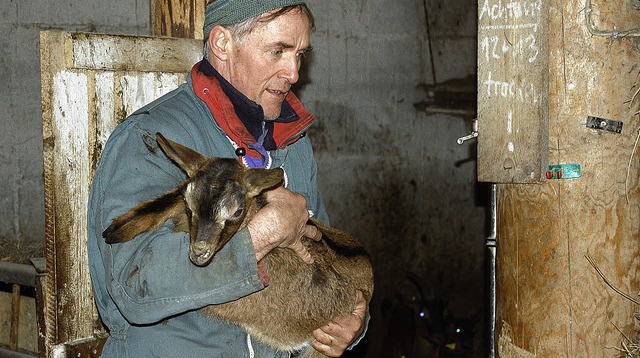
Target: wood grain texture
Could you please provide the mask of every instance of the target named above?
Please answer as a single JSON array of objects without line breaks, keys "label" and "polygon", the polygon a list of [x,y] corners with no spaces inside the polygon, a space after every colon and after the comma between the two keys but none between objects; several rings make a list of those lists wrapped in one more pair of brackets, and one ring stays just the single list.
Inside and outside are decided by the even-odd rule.
[{"label": "wood grain texture", "polygon": [[[44,164],[45,215],[47,272],[42,305],[45,309],[45,356],[54,347],[59,350],[78,346],[64,343],[86,340],[93,341],[94,334],[103,330],[94,304],[87,259],[87,207],[90,184],[107,137],[119,122],[138,108],[173,89],[185,80],[186,74],[200,57],[201,43],[186,39],[159,39],[43,31],[41,37]],[[133,59],[140,55],[134,49],[146,51],[177,63],[154,70],[147,64]],[[111,51],[99,50],[106,45]]]},{"label": "wood grain texture", "polygon": [[152,30],[154,35],[158,35],[182,38],[186,38],[203,39],[204,12],[206,4],[206,0],[151,0],[152,10]]},{"label": "wood grain texture", "polygon": [[[634,39],[614,39],[591,35],[585,25],[584,2],[575,0],[565,1],[551,0],[548,44],[551,49],[549,75],[549,163],[580,163],[583,177],[566,180],[551,180],[542,185],[500,184],[498,194],[498,260],[497,337],[510,339],[514,346],[536,356],[599,357],[618,357],[621,353],[612,347],[621,347],[622,342],[628,343],[618,329],[632,340],[637,338],[634,328],[637,305],[610,288],[586,259],[587,254],[616,287],[637,299],[640,289],[639,274],[640,200],[638,150],[634,146],[638,137],[640,100],[633,95],[638,89],[638,58]],[[596,23],[603,28],[630,28],[640,24],[640,12],[619,11],[630,4],[621,0],[600,2]],[[590,115],[599,116],[624,122],[622,133],[618,134],[587,128],[585,119]]]}]

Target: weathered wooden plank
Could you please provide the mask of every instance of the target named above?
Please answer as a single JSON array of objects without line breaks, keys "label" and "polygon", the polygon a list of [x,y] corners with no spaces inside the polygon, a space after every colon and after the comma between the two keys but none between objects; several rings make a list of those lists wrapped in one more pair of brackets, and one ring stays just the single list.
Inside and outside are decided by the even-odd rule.
[{"label": "weathered wooden plank", "polygon": [[45,225],[45,255],[47,272],[40,282],[43,293],[38,295],[42,298],[40,303],[43,314],[40,330],[42,341],[38,344],[44,347],[40,350],[44,356],[48,356],[50,345],[56,342],[57,338],[58,317],[56,309],[57,305],[56,275],[57,269],[56,251],[57,249],[55,196],[53,188],[56,184],[53,167],[55,160],[54,154],[55,138],[52,126],[53,108],[52,102],[53,98],[53,74],[70,64],[64,62],[69,58],[68,52],[72,49],[67,36],[60,32],[44,31],[40,33],[42,111],[43,125],[44,187]]},{"label": "weathered wooden plank", "polygon": [[18,335],[19,331],[20,309],[20,285],[15,283],[12,286],[12,301],[11,318],[10,339],[9,338],[10,345],[10,349],[15,352],[18,348]]},{"label": "weathered wooden plank", "polygon": [[[51,326],[54,326],[56,322],[52,321],[47,322],[47,316],[52,317],[49,313],[51,311],[49,306],[53,304],[51,299],[45,299],[47,284],[46,282],[47,278],[46,271],[38,271],[36,278],[36,295],[35,300],[37,324],[37,346],[40,357],[48,357],[50,343],[53,336],[49,331],[52,331]],[[56,319],[54,315],[52,319]]]},{"label": "weathered wooden plank", "polygon": [[513,1],[491,0],[479,0],[478,8],[478,181],[499,183],[534,183],[543,181],[548,161],[548,23],[549,0],[517,0]]},{"label": "weathered wooden plank", "polygon": [[206,0],[152,0],[152,30],[154,35],[186,38],[203,39],[204,10],[206,5]]},{"label": "weathered wooden plank", "polygon": [[198,61],[202,59],[202,51],[203,45],[202,40],[159,37],[115,36],[87,33],[75,33],[70,35],[73,46],[72,58],[68,59],[72,64],[69,68],[115,71],[169,72],[184,72],[185,67],[189,68]]},{"label": "weathered wooden plank", "polygon": [[134,73],[128,72],[123,74],[120,80],[120,88],[121,86],[125,116],[130,114],[147,103],[169,91],[177,87],[182,80],[180,76],[173,74],[169,74],[163,73],[159,74],[155,73]]},{"label": "weathered wooden plank", "polygon": [[53,76],[53,110],[52,125],[55,135],[54,158],[53,170],[56,176],[56,185],[53,189],[56,202],[55,220],[56,224],[56,236],[61,239],[55,243],[60,246],[56,252],[57,272],[56,271],[58,304],[58,322],[66,327],[74,327],[75,334],[68,334],[68,329],[58,330],[58,339],[62,341],[93,335],[93,317],[87,313],[93,311],[91,282],[85,279],[88,275],[88,263],[81,258],[87,257],[86,245],[87,231],[86,226],[87,218],[88,186],[86,181],[89,175],[89,150],[88,145],[89,99],[93,95],[88,92],[87,74],[82,72],[62,71]]},{"label": "weathered wooden plank", "polygon": [[105,337],[90,337],[92,338],[80,339],[60,344],[53,347],[51,357],[54,358],[61,358],[74,357],[83,358],[100,357],[103,346],[106,341]]}]

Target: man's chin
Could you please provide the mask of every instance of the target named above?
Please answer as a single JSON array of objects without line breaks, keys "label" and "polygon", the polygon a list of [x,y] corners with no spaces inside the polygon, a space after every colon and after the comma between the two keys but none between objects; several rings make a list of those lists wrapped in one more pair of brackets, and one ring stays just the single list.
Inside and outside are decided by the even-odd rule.
[{"label": "man's chin", "polygon": [[280,114],[280,113],[275,114],[277,115],[269,115],[265,114],[265,121],[274,121],[279,118]]}]

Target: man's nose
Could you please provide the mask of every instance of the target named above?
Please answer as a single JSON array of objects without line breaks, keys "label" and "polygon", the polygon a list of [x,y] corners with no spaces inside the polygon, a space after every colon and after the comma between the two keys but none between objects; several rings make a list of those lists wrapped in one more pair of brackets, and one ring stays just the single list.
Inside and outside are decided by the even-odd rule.
[{"label": "man's nose", "polygon": [[283,70],[283,77],[287,80],[289,84],[295,84],[299,79],[300,60],[298,56],[293,56],[293,59],[287,61]]}]

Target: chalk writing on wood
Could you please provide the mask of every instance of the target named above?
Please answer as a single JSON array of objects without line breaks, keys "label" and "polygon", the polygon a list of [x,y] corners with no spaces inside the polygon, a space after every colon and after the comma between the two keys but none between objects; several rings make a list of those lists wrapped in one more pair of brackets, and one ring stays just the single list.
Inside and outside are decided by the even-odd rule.
[{"label": "chalk writing on wood", "polygon": [[479,3],[478,14],[479,33],[478,40],[478,180],[499,183],[532,183],[542,181],[542,174],[547,163],[548,71],[548,0],[524,0],[518,1],[484,0]]}]

